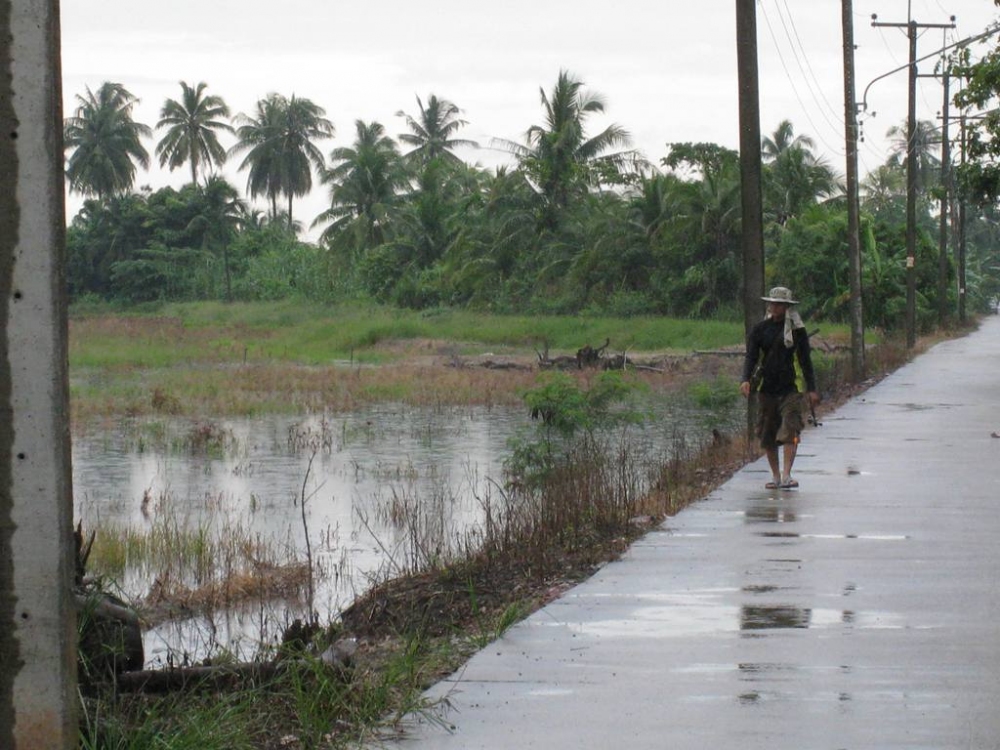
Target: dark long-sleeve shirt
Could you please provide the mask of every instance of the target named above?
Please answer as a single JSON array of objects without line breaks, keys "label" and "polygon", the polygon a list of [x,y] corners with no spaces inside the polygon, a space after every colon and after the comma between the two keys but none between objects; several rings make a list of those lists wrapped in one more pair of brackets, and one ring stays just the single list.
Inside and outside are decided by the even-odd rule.
[{"label": "dark long-sleeve shirt", "polygon": [[749,382],[759,358],[763,357],[761,392],[772,395],[782,395],[799,390],[795,365],[796,356],[805,384],[805,389],[810,392],[816,390],[815,377],[811,359],[811,351],[808,335],[804,327],[793,330],[794,347],[789,348],[784,345],[784,321],[775,321],[767,317],[753,328],[748,339],[743,369],[742,382]]}]

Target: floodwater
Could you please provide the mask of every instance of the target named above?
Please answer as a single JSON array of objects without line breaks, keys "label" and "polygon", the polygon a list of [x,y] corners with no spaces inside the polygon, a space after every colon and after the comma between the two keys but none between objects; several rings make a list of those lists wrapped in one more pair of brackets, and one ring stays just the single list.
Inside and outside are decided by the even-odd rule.
[{"label": "floodwater", "polygon": [[[209,420],[163,418],[129,419],[73,436],[73,476],[76,516],[86,529],[127,528],[150,534],[173,528],[258,543],[274,561],[305,560],[307,536],[317,575],[314,608],[322,622],[331,620],[374,581],[409,570],[459,544],[474,539],[487,508],[497,501],[511,440],[533,428],[525,410],[481,407],[427,408],[383,405],[345,415],[302,417],[278,416]],[[256,601],[245,609],[166,623],[146,633],[146,654],[149,664],[200,658],[220,648],[246,659],[278,635],[291,619],[306,614],[301,606]],[[696,442],[715,426],[726,428],[739,423],[741,409],[710,418],[691,404],[674,403],[643,429],[633,428],[640,464],[652,469],[669,456],[678,439]],[[116,582],[127,599],[141,600],[155,583],[148,568],[127,564],[123,579]]]}]

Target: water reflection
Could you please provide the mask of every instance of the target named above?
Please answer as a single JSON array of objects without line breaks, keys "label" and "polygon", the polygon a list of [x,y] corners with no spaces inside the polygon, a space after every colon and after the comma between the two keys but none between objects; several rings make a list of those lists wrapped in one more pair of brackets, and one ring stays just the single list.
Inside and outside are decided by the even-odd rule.
[{"label": "water reflection", "polygon": [[[801,683],[806,672],[823,672],[823,684],[837,675],[850,675],[852,671],[851,667],[843,666],[835,668],[797,665],[788,663],[738,663],[737,668],[739,683],[747,683],[747,689],[737,694],[737,698],[740,703],[747,706],[753,706],[768,700],[783,700],[787,702],[790,698],[802,698]],[[809,691],[810,700],[827,701],[837,701],[843,711],[843,704],[853,701],[852,695],[844,691],[820,691]]]},{"label": "water reflection", "polygon": [[812,615],[811,609],[788,606],[763,606],[745,605],[741,608],[740,619],[740,629],[744,631],[791,628],[809,628]]},{"label": "water reflection", "polygon": [[[177,537],[205,535],[239,545],[255,545],[268,563],[305,559],[306,529],[320,579],[314,607],[325,617],[336,614],[379,576],[398,573],[415,563],[416,550],[439,553],[477,523],[490,496],[492,478],[500,478],[509,438],[527,422],[519,410],[476,409],[426,410],[381,407],[334,419],[273,416],[205,422],[178,420],[127,421],[111,430],[75,436],[73,447],[75,514],[87,529],[119,529]],[[290,613],[288,611],[223,612],[209,620],[162,626],[151,633],[147,653],[158,654],[170,644],[203,654],[215,645],[257,640]],[[127,596],[140,600],[155,583],[147,567],[128,563],[120,585]],[[192,442],[208,437],[213,441],[193,449]]]},{"label": "water reflection", "polygon": [[[277,560],[303,560],[307,537],[320,578],[314,604],[322,619],[333,617],[377,579],[403,572],[426,558],[475,539],[486,513],[500,504],[497,491],[511,439],[531,425],[525,410],[478,407],[422,409],[382,405],[347,415],[203,420],[162,419],[128,420],[73,436],[73,474],[76,518],[88,529],[115,527],[147,534],[157,530],[191,530],[219,537],[231,534],[236,544],[259,545]],[[297,613],[281,605],[223,613],[214,618],[162,625],[153,632],[147,652],[163,655],[172,646],[203,654],[213,646],[273,639],[273,627]],[[637,465],[651,468],[669,456],[677,441],[696,446],[704,413],[670,405],[636,438]],[[141,600],[154,584],[149,569],[129,563],[120,585],[126,596]]]},{"label": "water reflection", "polygon": [[763,505],[750,507],[744,514],[746,523],[751,524],[774,524],[793,523],[798,520],[795,511],[789,508],[782,507],[775,505]]}]

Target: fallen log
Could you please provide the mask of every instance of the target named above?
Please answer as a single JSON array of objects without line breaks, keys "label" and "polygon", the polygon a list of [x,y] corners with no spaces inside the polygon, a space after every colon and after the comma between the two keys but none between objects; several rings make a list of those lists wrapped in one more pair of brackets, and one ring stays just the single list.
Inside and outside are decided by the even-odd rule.
[{"label": "fallen log", "polygon": [[261,663],[245,663],[221,666],[195,666],[160,669],[139,670],[121,673],[117,677],[117,686],[120,692],[135,693],[164,693],[182,690],[192,690],[196,689],[213,690],[229,689],[251,683],[260,683],[274,678],[282,673],[289,666],[283,662],[263,662]]},{"label": "fallen log", "polygon": [[590,367],[597,367],[600,363],[604,355],[604,352],[610,344],[610,339],[608,338],[603,345],[596,349],[588,344],[577,351],[576,356],[576,360],[579,368]]},{"label": "fallen log", "polygon": [[[117,689],[122,692],[162,693],[184,690],[207,690],[212,691],[237,688],[249,684],[261,684],[279,676],[292,666],[303,661],[294,657],[265,662],[251,662],[221,665],[204,665],[130,671],[119,674],[116,679]],[[346,682],[350,680],[358,645],[354,638],[341,638],[329,647],[318,657],[320,662]],[[312,629],[297,622],[303,637],[311,637]],[[292,640],[297,636],[293,635],[284,640],[284,646],[303,647],[302,643],[296,644]]]},{"label": "fallen log", "polygon": [[552,359],[539,359],[539,369],[580,369],[579,361],[576,357],[564,356],[560,356]]},{"label": "fallen log", "polygon": [[144,650],[141,626],[138,616],[126,603],[105,592],[76,590],[76,599],[80,634],[78,650],[81,664],[81,676],[83,681],[98,680],[124,672],[141,668],[144,662]]}]

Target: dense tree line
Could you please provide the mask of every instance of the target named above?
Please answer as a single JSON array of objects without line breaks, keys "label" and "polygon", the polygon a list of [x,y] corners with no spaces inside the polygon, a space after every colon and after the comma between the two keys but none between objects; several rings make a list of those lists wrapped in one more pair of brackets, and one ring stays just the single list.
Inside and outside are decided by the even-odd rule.
[{"label": "dense tree line", "polygon": [[[222,97],[208,94],[206,84],[181,84],[181,97],[165,101],[155,129],[132,120],[135,95],[113,82],[77,97],[78,107],[64,125],[69,186],[89,198],[68,229],[69,281],[72,297],[95,296],[112,300],[274,299],[297,295],[327,302],[358,295],[413,308],[460,305],[496,311],[739,316],[741,269],[739,160],[737,152],[712,143],[670,143],[655,164],[631,147],[628,131],[618,124],[591,133],[590,117],[605,111],[605,101],[568,72],[561,72],[550,90],[540,90],[541,120],[527,128],[522,142],[494,141],[512,155],[512,166],[490,170],[463,162],[455,150],[479,145],[460,137],[465,123],[456,104],[431,94],[413,113],[399,112],[406,131],[393,138],[382,123],[355,121],[351,144],[324,153],[320,144],[336,132],[322,107],[307,99],[268,94],[250,114],[231,114]],[[762,141],[768,279],[793,287],[811,314],[846,321],[848,312],[847,223],[843,190],[837,172],[815,153],[813,141],[786,121]],[[868,324],[891,327],[902,323],[905,282],[905,132],[891,131],[899,147],[865,180],[862,207],[865,311]],[[929,326],[937,303],[937,142],[932,124],[920,123],[919,164],[918,316]],[[997,295],[995,201],[980,201],[968,215],[969,301],[982,308]],[[154,152],[162,167],[190,169],[191,182],[180,189],[134,190],[137,169],[151,162],[145,144],[157,134]],[[329,206],[311,224],[322,232],[318,243],[301,242],[294,201],[316,188],[315,180],[329,192]],[[218,175],[219,168],[233,156],[247,176],[245,194]],[[250,208],[256,198],[266,202],[265,215]]]}]

